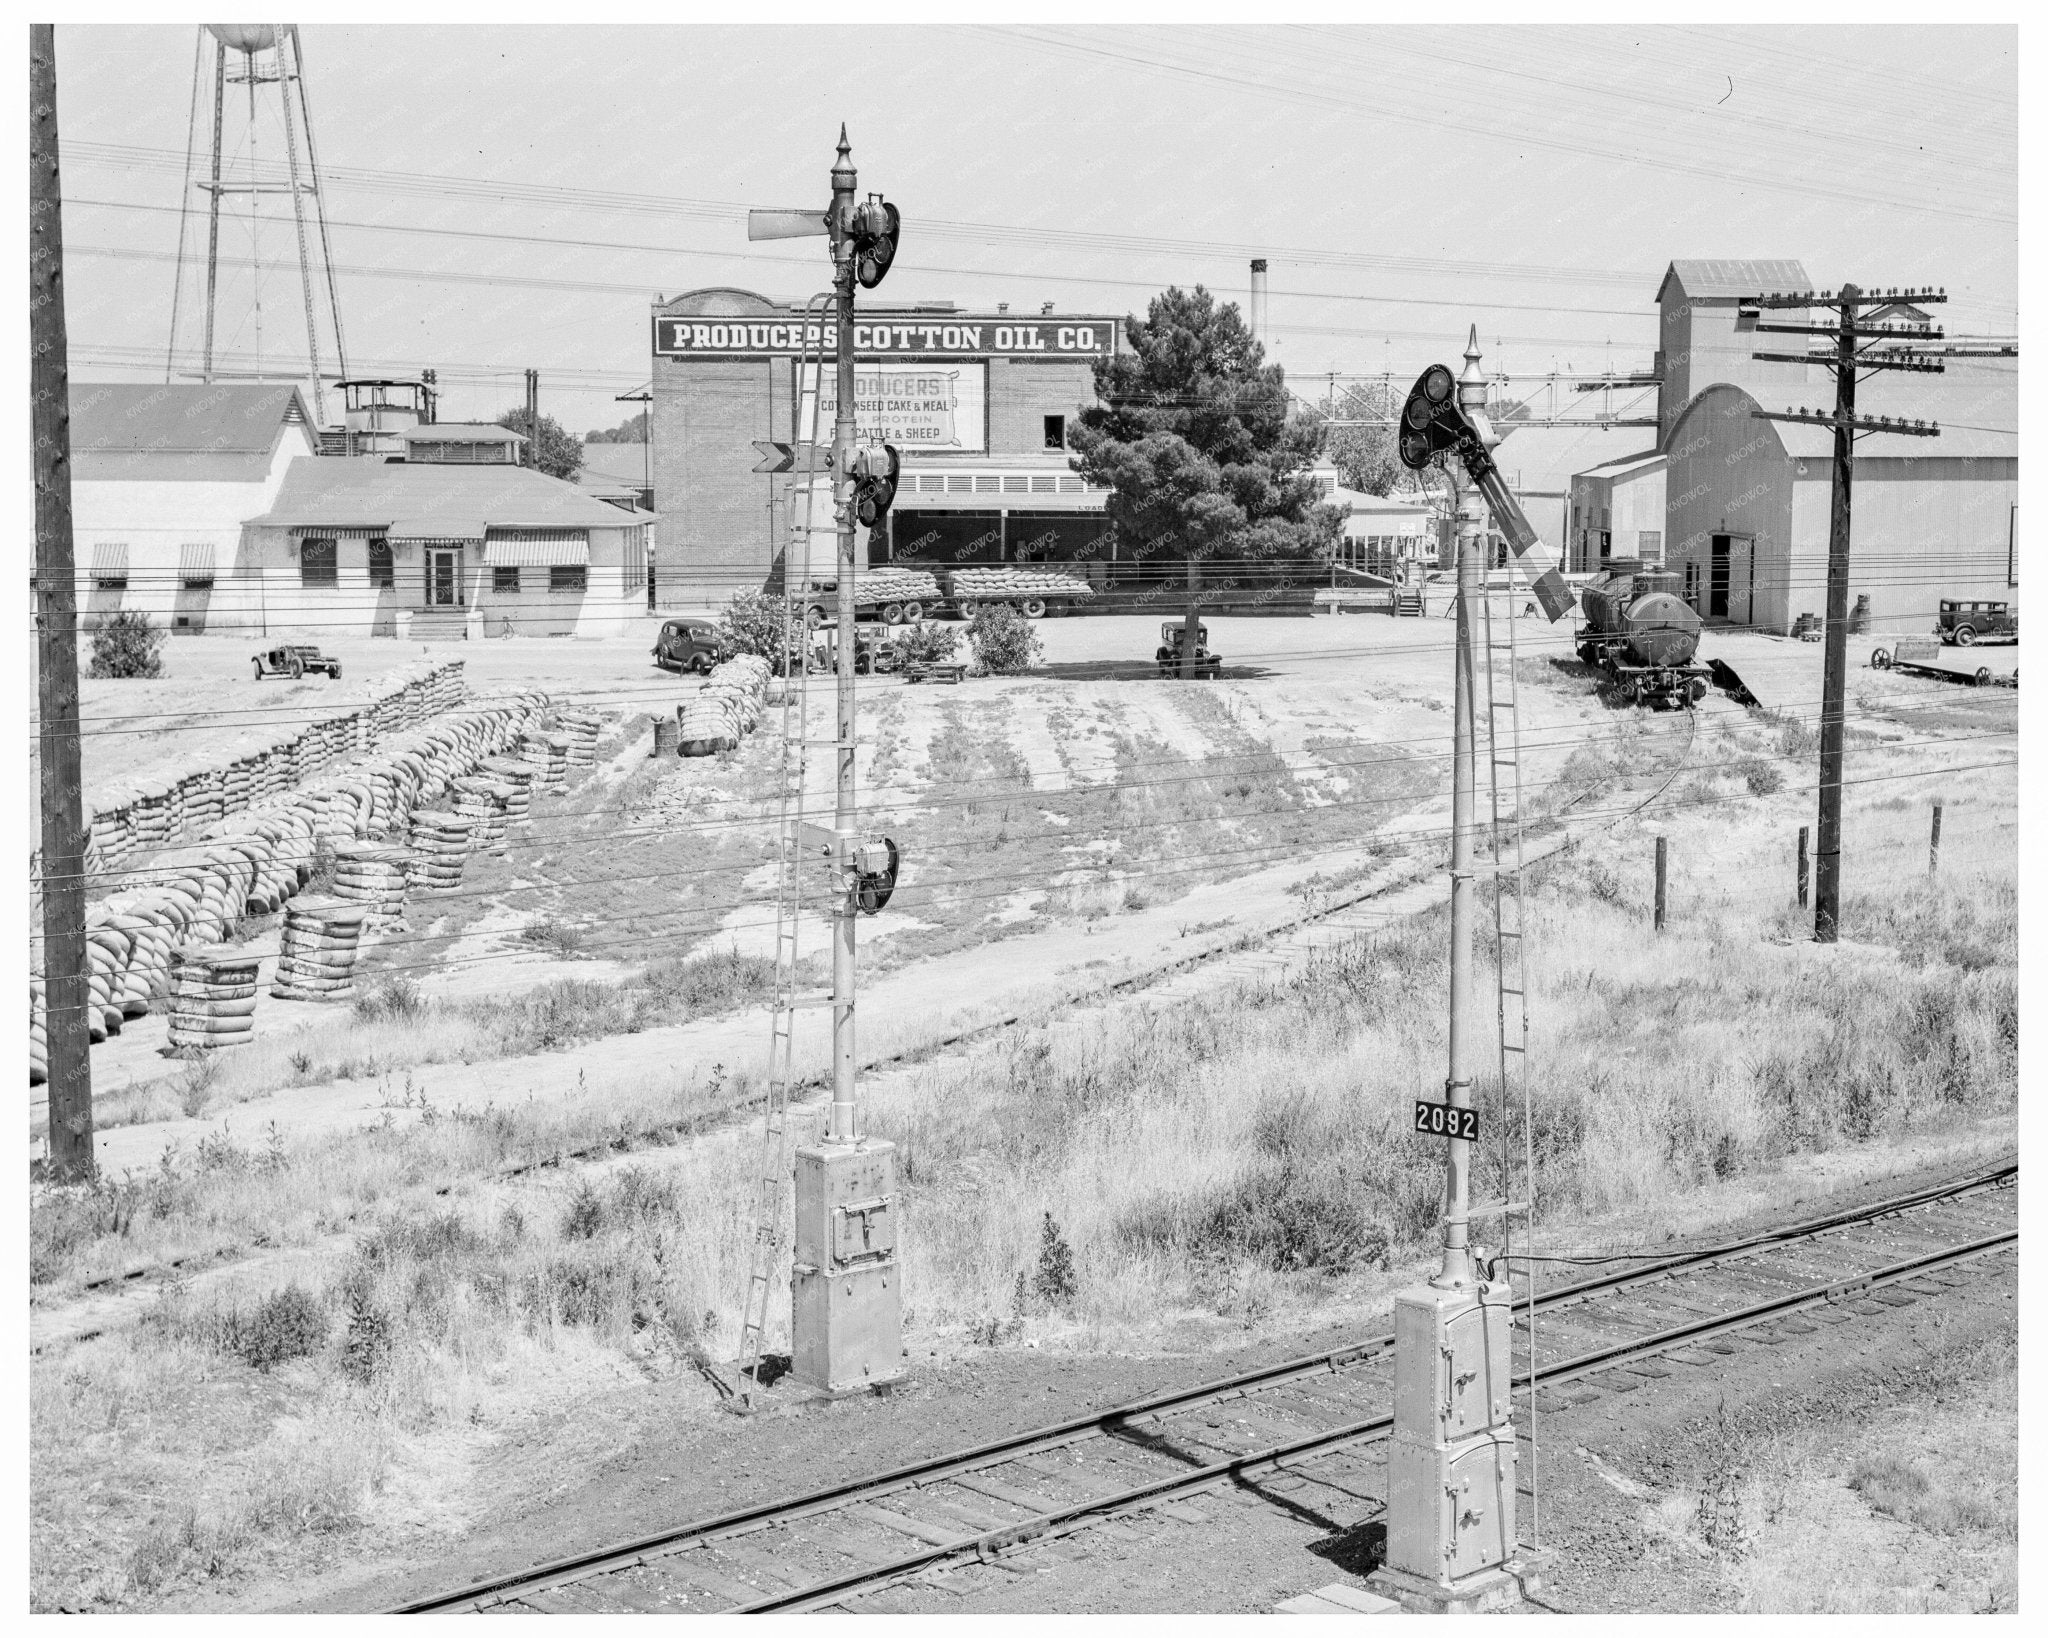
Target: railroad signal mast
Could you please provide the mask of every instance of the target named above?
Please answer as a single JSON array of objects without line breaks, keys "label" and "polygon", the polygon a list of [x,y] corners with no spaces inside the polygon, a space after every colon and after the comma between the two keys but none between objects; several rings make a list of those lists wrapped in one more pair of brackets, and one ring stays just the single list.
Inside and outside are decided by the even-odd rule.
[{"label": "railroad signal mast", "polygon": [[[1439,363],[1422,372],[1402,411],[1399,450],[1404,464],[1418,471],[1444,458],[1456,495],[1457,528],[1449,1048],[1444,1102],[1417,1101],[1414,1128],[1447,1139],[1441,1267],[1428,1284],[1405,1291],[1396,1300],[1395,1426],[1389,1457],[1387,1556],[1372,1584],[1411,1610],[1458,1612],[1505,1607],[1536,1588],[1537,1555],[1518,1541],[1515,1433],[1512,1415],[1511,1287],[1472,1257],[1471,1219],[1527,1209],[1504,1199],[1474,1210],[1470,1200],[1470,1164],[1479,1129],[1471,1046],[1475,859],[1478,839],[1476,597],[1484,595],[1485,502],[1549,620],[1557,620],[1574,606],[1554,549],[1539,539],[1501,478],[1489,452],[1499,440],[1485,413],[1486,386],[1474,327],[1459,377]],[[1502,949],[1501,984],[1513,968],[1518,1019],[1522,962]],[[1489,733],[1496,787],[1504,764],[1489,705]],[[1496,838],[1497,888],[1508,890],[1507,867]],[[1488,700],[1494,699],[1489,648]]]},{"label": "railroad signal mast", "polygon": [[[811,446],[777,447],[758,470],[800,470],[804,481],[827,464],[832,475],[837,542],[836,653],[835,809],[831,828],[801,825],[799,835],[779,838],[783,849],[817,850],[833,874],[832,1099],[825,1135],[795,1154],[795,1239],[792,1272],[792,1373],[799,1382],[827,1393],[853,1392],[894,1379],[902,1372],[900,1259],[897,1254],[898,1201],[894,1144],[866,1137],[860,1129],[855,1056],[856,918],[880,910],[894,884],[899,859],[893,842],[859,833],[856,806],[856,528],[880,526],[894,500],[901,462],[892,446],[859,447],[855,417],[854,292],[879,285],[895,258],[901,225],[898,209],[877,196],[856,202],[857,175],[842,126],[828,208],[750,211],[749,239],[826,235],[834,268],[837,400],[829,463]],[[741,1346],[742,1368],[753,1365],[755,1381],[742,1385],[749,1398],[758,1386],[759,1328],[751,1286]],[[757,1225],[757,1234],[779,1229],[779,1201],[774,1223]]]},{"label": "railroad signal mast", "polygon": [[[1867,310],[1946,302],[1945,290],[1915,289],[1866,290],[1846,284],[1838,291],[1758,294],[1738,303],[1738,319],[1752,319],[1756,331],[1827,337],[1834,345],[1825,351],[1755,353],[1757,360],[1819,366],[1835,373],[1836,403],[1832,413],[1806,409],[1751,412],[1755,418],[1830,427],[1833,434],[1833,465],[1828,557],[1817,845],[1814,883],[1816,943],[1836,943],[1839,932],[1840,858],[1854,440],[1872,434],[1934,437],[1941,429],[1932,422],[1857,415],[1856,392],[1861,376],[1881,370],[1942,373],[1944,357],[2017,356],[2016,345],[1972,346],[1946,343],[1944,331],[1924,322],[1870,321]],[[1761,319],[1766,310],[1830,308],[1838,314],[1833,324],[1775,323]]]}]

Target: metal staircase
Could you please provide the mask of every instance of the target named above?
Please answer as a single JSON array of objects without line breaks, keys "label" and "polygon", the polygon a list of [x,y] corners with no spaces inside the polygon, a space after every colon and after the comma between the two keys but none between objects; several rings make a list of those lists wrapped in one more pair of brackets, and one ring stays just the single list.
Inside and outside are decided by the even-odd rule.
[{"label": "metal staircase", "polygon": [[[749,1276],[740,1336],[738,1409],[751,1410],[761,1386],[760,1367],[769,1306],[779,1270],[784,1228],[784,1185],[789,1173],[789,1104],[794,1085],[793,1040],[796,1015],[805,1002],[797,991],[802,878],[798,840],[804,817],[808,709],[809,635],[799,600],[788,595],[792,586],[800,590],[810,584],[813,531],[821,528],[836,542],[836,521],[827,506],[823,519],[817,518],[815,480],[806,473],[792,486],[784,564],[785,617],[782,658],[775,681],[781,690],[774,997],[764,1125],[756,1179]],[[798,381],[815,380],[822,361],[822,338],[817,353],[807,348],[799,363]],[[804,333],[810,337],[829,291],[806,306]],[[819,394],[812,393],[808,442],[817,443]]]}]

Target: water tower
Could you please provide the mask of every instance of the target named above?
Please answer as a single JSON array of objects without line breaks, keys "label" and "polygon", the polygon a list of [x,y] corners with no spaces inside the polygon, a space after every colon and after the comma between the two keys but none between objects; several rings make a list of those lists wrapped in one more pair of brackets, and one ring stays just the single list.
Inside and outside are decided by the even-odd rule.
[{"label": "water tower", "polygon": [[[266,365],[263,330],[262,199],[282,193],[290,199],[299,287],[306,327],[305,370],[313,384],[316,421],[325,424],[323,352],[307,206],[311,200],[337,376],[349,373],[320,172],[306,99],[301,45],[297,25],[201,25],[196,50],[186,175],[192,178],[202,109],[211,123],[210,159],[204,179],[193,181],[183,204],[166,376],[176,369],[180,316],[185,302],[188,226],[196,192],[206,195],[205,313],[199,380],[268,379],[285,372]],[[247,200],[247,256],[222,257],[223,226],[238,238],[238,214],[225,202],[244,195]],[[220,355],[233,354],[246,326],[250,329],[250,367],[224,369]],[[265,152],[281,136],[283,163]],[[208,44],[212,47],[212,73],[205,73]],[[230,88],[246,86],[246,99],[231,94]],[[248,279],[223,277],[244,268]],[[223,302],[229,284],[238,294]],[[289,374],[301,373],[294,357]]]}]

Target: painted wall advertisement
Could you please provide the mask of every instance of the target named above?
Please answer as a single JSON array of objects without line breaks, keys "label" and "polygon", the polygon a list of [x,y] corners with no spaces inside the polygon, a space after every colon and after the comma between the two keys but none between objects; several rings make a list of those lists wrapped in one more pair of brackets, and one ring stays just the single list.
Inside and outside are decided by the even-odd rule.
[{"label": "painted wall advertisement", "polygon": [[[986,452],[987,366],[983,363],[947,361],[922,365],[856,364],[854,417],[859,442],[890,443],[901,451]],[[837,408],[837,372],[828,368],[823,375],[823,400],[817,405],[819,441],[829,442]],[[798,425],[803,432],[809,432],[817,377],[816,370],[806,372]]]}]

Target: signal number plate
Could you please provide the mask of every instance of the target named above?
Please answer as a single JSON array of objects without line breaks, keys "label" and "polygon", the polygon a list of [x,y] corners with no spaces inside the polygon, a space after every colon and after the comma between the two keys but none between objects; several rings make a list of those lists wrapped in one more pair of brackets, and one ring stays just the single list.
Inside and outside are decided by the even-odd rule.
[{"label": "signal number plate", "polygon": [[1421,1133],[1476,1141],[1479,1134],[1476,1108],[1456,1108],[1447,1104],[1418,1100],[1414,1106],[1414,1130]]}]

